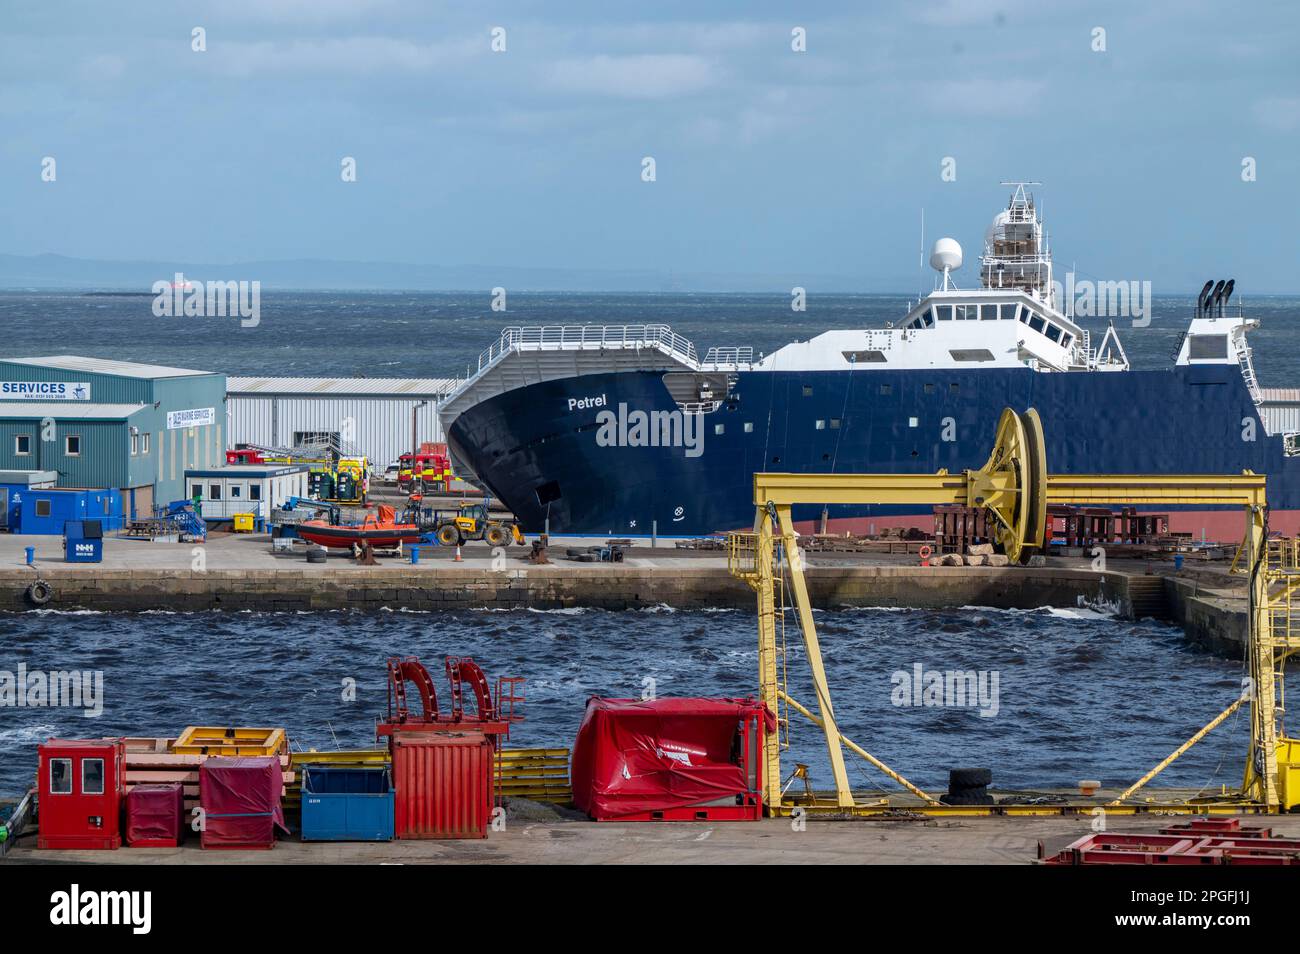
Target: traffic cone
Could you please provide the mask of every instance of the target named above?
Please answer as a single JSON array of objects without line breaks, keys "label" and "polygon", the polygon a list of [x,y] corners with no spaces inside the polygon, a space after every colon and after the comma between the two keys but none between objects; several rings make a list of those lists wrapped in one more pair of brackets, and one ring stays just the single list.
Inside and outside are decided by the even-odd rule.
[{"label": "traffic cone", "polygon": [[461,547],[458,543],[456,550],[456,554],[455,552],[454,562],[462,562]]}]

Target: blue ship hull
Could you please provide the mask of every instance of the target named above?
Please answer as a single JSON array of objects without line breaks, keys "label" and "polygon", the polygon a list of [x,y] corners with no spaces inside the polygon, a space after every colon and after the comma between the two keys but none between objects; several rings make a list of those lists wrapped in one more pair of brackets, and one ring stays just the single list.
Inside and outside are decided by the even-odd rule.
[{"label": "blue ship hull", "polygon": [[[980,467],[987,459],[1002,408],[1037,408],[1043,422],[1050,473],[1239,473],[1245,469],[1268,475],[1273,528],[1293,532],[1300,503],[1297,480],[1300,458],[1285,457],[1281,436],[1268,437],[1239,370],[1233,365],[1200,365],[1153,371],[1041,373],[1024,368],[963,371],[739,372],[727,403],[703,417],[703,452],[692,458],[682,447],[600,446],[598,413],[626,404],[629,409],[676,411],[659,372],[622,372],[565,378],[515,389],[471,407],[456,419],[447,436],[454,450],[531,532],[635,535],[685,536],[753,525],[752,476],[757,471],[809,473],[930,473]],[[828,509],[832,527],[864,530],[905,523],[926,526],[931,507],[836,506]],[[1187,510],[1173,515],[1172,527],[1223,540],[1240,538],[1241,515]],[[796,508],[796,521],[817,521],[821,507]],[[604,399],[598,406],[570,410],[570,399]]]}]

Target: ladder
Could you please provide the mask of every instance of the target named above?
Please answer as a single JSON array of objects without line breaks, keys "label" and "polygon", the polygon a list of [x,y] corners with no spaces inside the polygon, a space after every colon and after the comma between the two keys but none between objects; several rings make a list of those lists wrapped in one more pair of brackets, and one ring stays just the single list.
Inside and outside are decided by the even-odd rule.
[{"label": "ladder", "polygon": [[1258,407],[1262,402],[1262,396],[1259,389],[1253,365],[1252,350],[1247,342],[1245,333],[1240,331],[1233,337],[1237,360],[1241,368],[1243,377],[1254,404]]}]

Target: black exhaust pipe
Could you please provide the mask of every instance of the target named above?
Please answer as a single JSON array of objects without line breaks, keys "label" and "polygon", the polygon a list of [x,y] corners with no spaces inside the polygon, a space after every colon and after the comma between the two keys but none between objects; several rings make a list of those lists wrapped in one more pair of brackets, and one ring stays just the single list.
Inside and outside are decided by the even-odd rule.
[{"label": "black exhaust pipe", "polygon": [[1230,279],[1225,286],[1222,297],[1219,310],[1219,316],[1222,317],[1227,306],[1235,285],[1235,279]]},{"label": "black exhaust pipe", "polygon": [[1226,283],[1224,280],[1219,280],[1210,296],[1207,300],[1208,311],[1209,317],[1214,317],[1217,313],[1221,297]]},{"label": "black exhaust pipe", "polygon": [[1199,318],[1203,316],[1206,303],[1207,296],[1214,286],[1214,280],[1206,281],[1206,283],[1197,299],[1196,317]]}]

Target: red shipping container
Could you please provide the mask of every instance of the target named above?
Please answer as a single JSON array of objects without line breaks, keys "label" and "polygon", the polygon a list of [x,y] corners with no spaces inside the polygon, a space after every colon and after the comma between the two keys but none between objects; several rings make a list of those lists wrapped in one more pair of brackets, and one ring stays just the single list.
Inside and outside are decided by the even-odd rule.
[{"label": "red shipping container", "polygon": [[42,849],[115,849],[121,847],[121,818],[124,781],[125,741],[120,739],[76,740],[51,739],[39,747],[38,812],[39,822],[38,847]]},{"label": "red shipping container", "polygon": [[162,784],[138,784],[129,789],[126,796],[126,816],[125,839],[129,847],[178,847],[184,835],[184,786],[180,783]]},{"label": "red shipping container", "polygon": [[242,757],[207,757],[200,764],[200,806],[202,810],[201,848],[270,848],[274,846],[276,826],[288,833],[280,801],[283,779],[279,758],[274,756],[246,756]]},{"label": "red shipping container", "polygon": [[752,699],[700,698],[668,698],[651,701],[591,698],[572,752],[571,777],[575,806],[597,820],[755,820],[762,816],[762,754],[765,736],[776,731],[775,717],[760,703]]},{"label": "red shipping container", "polygon": [[395,834],[398,839],[444,839],[485,838],[493,807],[494,746],[487,736],[476,731],[434,732],[403,731],[390,737],[395,795]]}]

